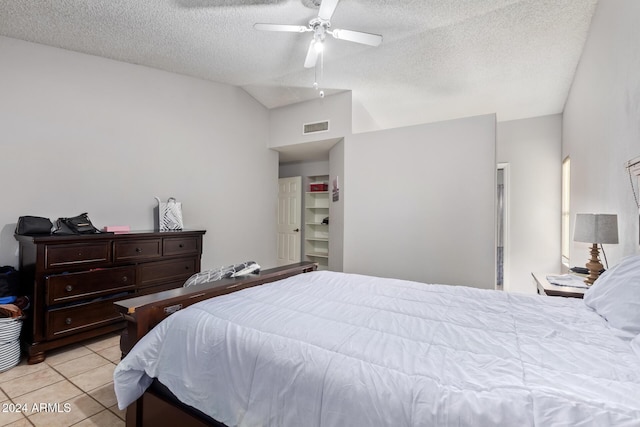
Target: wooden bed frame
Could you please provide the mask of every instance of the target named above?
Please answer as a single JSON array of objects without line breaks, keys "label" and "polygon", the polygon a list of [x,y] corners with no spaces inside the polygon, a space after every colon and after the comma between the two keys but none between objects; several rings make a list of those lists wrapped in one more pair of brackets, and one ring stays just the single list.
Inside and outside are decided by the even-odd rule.
[{"label": "wooden bed frame", "polygon": [[[127,323],[126,328],[122,335],[120,346],[124,357],[142,337],[165,318],[179,310],[193,304],[207,299],[286,278],[291,276],[317,270],[317,264],[312,262],[301,262],[295,264],[264,270],[259,273],[240,278],[226,279],[184,288],[180,288],[115,302],[116,309],[122,314]],[[161,425],[180,425],[180,427],[203,426],[214,426],[219,427],[224,425],[208,417],[197,410],[179,402],[158,384],[154,384],[135,402],[126,409],[126,427],[156,426]]]}]

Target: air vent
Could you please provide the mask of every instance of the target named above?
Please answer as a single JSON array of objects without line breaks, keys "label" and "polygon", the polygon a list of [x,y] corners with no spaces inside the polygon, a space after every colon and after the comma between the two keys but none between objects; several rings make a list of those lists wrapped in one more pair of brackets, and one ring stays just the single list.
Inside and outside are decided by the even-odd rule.
[{"label": "air vent", "polygon": [[640,176],[640,157],[637,157],[633,159],[628,161],[625,165],[628,170],[630,175]]},{"label": "air vent", "polygon": [[329,130],[329,122],[328,120],[326,121],[319,122],[313,123],[308,123],[303,125],[303,133],[304,135],[308,134],[321,132],[325,132]]}]

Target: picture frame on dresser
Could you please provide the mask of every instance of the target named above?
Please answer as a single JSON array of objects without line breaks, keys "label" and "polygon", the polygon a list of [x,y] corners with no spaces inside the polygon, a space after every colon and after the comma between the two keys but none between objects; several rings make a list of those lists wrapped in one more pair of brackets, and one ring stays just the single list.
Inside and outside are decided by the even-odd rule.
[{"label": "picture frame on dresser", "polygon": [[45,235],[36,236],[14,235],[19,243],[19,263],[22,291],[31,299],[31,306],[27,311],[21,337],[28,357],[27,362],[33,364],[45,361],[47,351],[112,332],[122,331],[125,327],[125,322],[121,314],[116,311],[114,302],[127,298],[144,295],[181,287],[187,279],[201,270],[202,240],[206,230],[186,230],[182,231],[134,231],[124,234],[103,233],[88,235]]}]

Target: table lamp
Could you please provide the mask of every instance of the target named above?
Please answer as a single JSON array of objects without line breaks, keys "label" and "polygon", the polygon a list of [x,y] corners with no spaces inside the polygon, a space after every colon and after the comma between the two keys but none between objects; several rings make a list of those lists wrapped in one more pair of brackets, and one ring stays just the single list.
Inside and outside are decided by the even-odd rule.
[{"label": "table lamp", "polygon": [[591,243],[592,245],[590,252],[591,257],[585,265],[589,272],[585,282],[589,285],[593,284],[598,277],[603,269],[602,263],[600,262],[598,244],[618,244],[618,236],[617,215],[613,214],[577,214],[576,219],[574,233],[574,241],[579,242]]}]

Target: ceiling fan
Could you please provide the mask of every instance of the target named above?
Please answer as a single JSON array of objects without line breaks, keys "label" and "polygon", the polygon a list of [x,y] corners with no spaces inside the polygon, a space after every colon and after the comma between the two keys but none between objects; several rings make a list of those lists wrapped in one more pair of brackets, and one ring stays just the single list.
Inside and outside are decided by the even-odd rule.
[{"label": "ceiling fan", "polygon": [[311,68],[315,66],[319,55],[323,50],[326,34],[329,34],[336,39],[349,41],[372,46],[379,46],[383,40],[381,35],[343,29],[331,29],[331,25],[330,20],[337,6],[339,0],[321,0],[318,16],[310,21],[307,26],[279,24],[259,23],[254,24],[254,28],[258,30],[268,31],[291,32],[313,32],[313,38],[309,46],[304,64],[304,68]]}]

